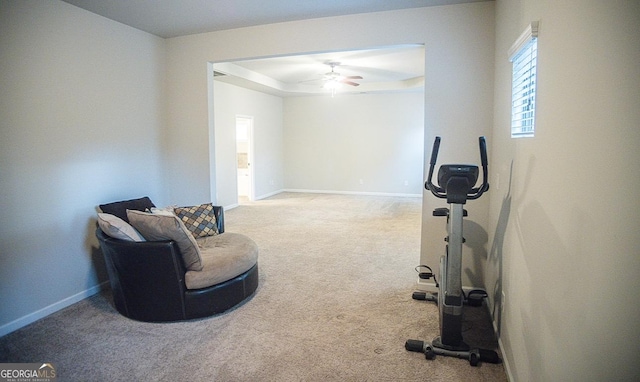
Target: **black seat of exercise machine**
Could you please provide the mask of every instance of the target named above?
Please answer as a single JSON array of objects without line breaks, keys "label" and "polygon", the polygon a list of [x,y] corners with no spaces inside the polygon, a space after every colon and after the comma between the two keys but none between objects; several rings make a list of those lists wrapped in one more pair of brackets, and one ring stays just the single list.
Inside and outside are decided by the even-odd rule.
[{"label": "black seat of exercise machine", "polygon": [[[443,207],[439,208],[434,209],[433,214],[433,216],[448,216],[449,214],[449,208]],[[463,209],[463,215],[464,217],[468,216],[468,213],[466,209]]]}]

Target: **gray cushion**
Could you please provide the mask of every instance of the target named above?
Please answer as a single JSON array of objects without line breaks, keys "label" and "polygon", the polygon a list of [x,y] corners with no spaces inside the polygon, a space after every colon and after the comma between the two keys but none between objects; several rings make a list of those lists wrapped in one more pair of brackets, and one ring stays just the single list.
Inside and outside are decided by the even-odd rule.
[{"label": "gray cushion", "polygon": [[181,253],[186,270],[198,271],[203,269],[202,262],[199,249],[195,239],[177,216],[173,215],[155,214],[132,210],[127,210],[127,215],[131,225],[139,231],[147,240],[151,241],[172,240],[176,241]]},{"label": "gray cushion", "polygon": [[200,238],[197,241],[200,247],[202,259],[203,269],[199,271],[187,271],[185,277],[185,282],[188,289],[199,289],[214,285],[231,279],[247,271],[257,263],[258,253],[258,248],[255,242],[246,236],[236,233],[231,233],[227,232],[219,235]]},{"label": "gray cushion", "polygon": [[98,213],[98,224],[101,230],[106,234],[111,237],[122,240],[140,242],[145,240],[143,236],[133,227],[128,223],[118,217],[117,216],[105,213]]}]

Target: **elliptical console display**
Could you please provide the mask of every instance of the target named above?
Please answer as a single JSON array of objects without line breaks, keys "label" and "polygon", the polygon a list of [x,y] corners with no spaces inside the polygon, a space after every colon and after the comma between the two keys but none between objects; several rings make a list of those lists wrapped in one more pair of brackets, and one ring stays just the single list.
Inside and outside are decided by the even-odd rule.
[{"label": "elliptical console display", "polygon": [[[466,301],[475,306],[482,305],[482,301],[477,298],[466,300],[462,288],[462,276],[463,217],[468,214],[463,207],[467,200],[476,200],[489,189],[488,176],[488,165],[486,149],[486,141],[484,137],[479,137],[479,143],[482,171],[482,184],[478,187],[474,187],[478,179],[479,169],[477,165],[459,164],[449,164],[441,165],[438,172],[438,185],[433,184],[432,180],[440,144],[441,138],[436,136],[433,146],[428,176],[425,186],[434,196],[447,200],[450,208],[438,208],[433,212],[434,216],[446,216],[448,236],[445,240],[447,243],[445,253],[440,259],[440,282],[435,284],[438,288],[437,296],[422,292],[415,292],[412,298],[420,300],[437,301],[439,309],[440,333],[433,341],[407,340],[405,347],[408,351],[423,352],[427,359],[433,359],[436,354],[468,359],[472,366],[477,366],[480,361],[495,363],[501,362],[496,352],[492,350],[472,348],[464,342],[462,335],[463,306]],[[432,277],[431,273],[425,273],[427,278]]]}]

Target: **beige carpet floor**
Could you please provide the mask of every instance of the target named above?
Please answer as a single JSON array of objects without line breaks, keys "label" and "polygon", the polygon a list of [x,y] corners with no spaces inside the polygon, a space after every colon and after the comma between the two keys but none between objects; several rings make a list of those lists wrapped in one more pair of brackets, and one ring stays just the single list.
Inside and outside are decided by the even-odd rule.
[{"label": "beige carpet floor", "polygon": [[[267,199],[244,204],[225,213],[227,231],[243,233],[253,238],[259,246],[260,286],[252,298],[229,312],[205,319],[163,324],[137,322],[119,315],[112,306],[110,293],[106,291],[71,306],[17,331],[0,338],[0,362],[51,362],[56,368],[59,381],[506,381],[503,365],[488,364],[472,367],[464,360],[439,356],[428,362],[422,354],[405,351],[405,339],[431,339],[438,334],[438,309],[434,304],[410,299],[417,277],[414,268],[419,262],[421,219],[421,202],[419,198],[283,193]],[[469,308],[465,310],[464,336],[470,344],[493,349],[497,348],[486,308]]]}]

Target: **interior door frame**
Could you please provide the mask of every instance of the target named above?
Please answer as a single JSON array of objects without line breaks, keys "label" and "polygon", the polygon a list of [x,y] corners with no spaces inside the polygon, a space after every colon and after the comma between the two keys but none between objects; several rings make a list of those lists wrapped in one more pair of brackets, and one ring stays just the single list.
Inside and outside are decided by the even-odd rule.
[{"label": "interior door frame", "polygon": [[[254,159],[255,158],[254,151],[254,117],[248,115],[236,114],[235,119],[236,143],[236,158],[238,152],[237,137],[239,121],[244,121],[247,126],[247,157],[248,165],[249,187],[249,193],[248,197],[250,201],[255,201],[255,174],[254,170],[255,166]],[[236,166],[236,179],[238,171],[236,164]],[[239,196],[238,192],[235,193]]]}]

